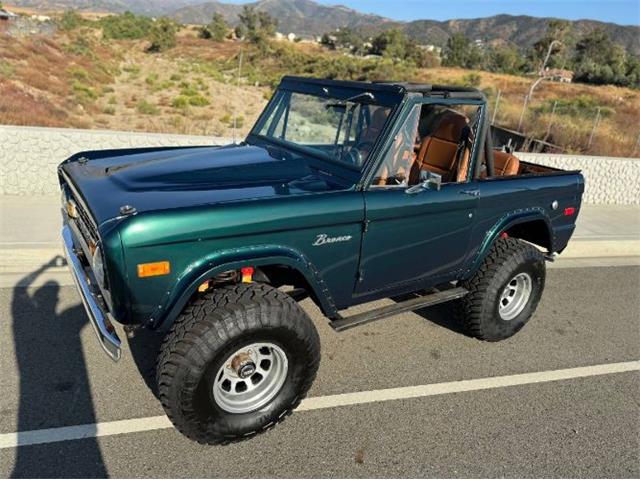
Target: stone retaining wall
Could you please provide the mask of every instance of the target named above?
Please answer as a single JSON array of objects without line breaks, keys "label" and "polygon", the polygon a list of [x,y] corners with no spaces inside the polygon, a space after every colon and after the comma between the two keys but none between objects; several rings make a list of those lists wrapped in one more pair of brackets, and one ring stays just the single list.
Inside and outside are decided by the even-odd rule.
[{"label": "stone retaining wall", "polygon": [[[212,137],[128,132],[5,126],[0,125],[0,195],[44,195],[57,193],[56,166],[67,157],[79,151],[87,150],[149,146],[190,145],[217,145],[230,143],[229,139]],[[585,203],[596,204],[640,205],[640,159],[544,154],[519,153],[519,157],[524,160],[564,169],[581,169],[586,179]]]},{"label": "stone retaining wall", "polygon": [[0,125],[0,195],[43,195],[58,193],[58,186],[56,170],[57,164],[78,151],[153,146],[165,146],[218,145],[230,143],[229,139],[213,137],[130,132],[6,126]]},{"label": "stone retaining wall", "polygon": [[588,204],[609,205],[640,205],[640,159],[636,158],[603,157],[580,155],[547,154],[541,153],[517,153],[518,157],[523,160],[566,170],[581,170],[585,178],[585,192],[583,196],[583,202]]}]

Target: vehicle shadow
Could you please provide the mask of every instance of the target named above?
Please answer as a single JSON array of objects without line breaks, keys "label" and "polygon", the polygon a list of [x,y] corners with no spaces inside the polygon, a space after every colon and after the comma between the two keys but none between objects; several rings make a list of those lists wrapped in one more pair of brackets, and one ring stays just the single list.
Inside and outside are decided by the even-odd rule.
[{"label": "vehicle shadow", "polygon": [[[412,311],[416,314],[428,321],[458,334],[469,336],[463,325],[454,317],[452,310],[452,305],[449,303],[444,303]],[[392,301],[399,302],[412,298],[411,294],[400,296],[392,297]]]},{"label": "vehicle shadow", "polygon": [[156,378],[156,362],[158,354],[164,338],[164,333],[153,331],[146,329],[138,329],[133,337],[127,339],[131,355],[138,370],[146,385],[157,399],[159,399]]},{"label": "vehicle shadow", "polygon": [[[60,286],[56,281],[48,281],[40,287],[30,287],[49,268],[60,266],[65,260],[58,256],[23,278],[18,287],[14,288],[11,303],[13,336],[19,381],[19,403],[17,417],[17,428],[19,432],[72,425],[96,423],[96,419],[80,334],[84,328],[91,328],[82,305],[78,304],[60,311],[58,307]],[[55,477],[104,477],[108,475],[97,440],[93,437],[76,441],[19,447],[16,451],[14,467],[11,474],[12,478]]]}]

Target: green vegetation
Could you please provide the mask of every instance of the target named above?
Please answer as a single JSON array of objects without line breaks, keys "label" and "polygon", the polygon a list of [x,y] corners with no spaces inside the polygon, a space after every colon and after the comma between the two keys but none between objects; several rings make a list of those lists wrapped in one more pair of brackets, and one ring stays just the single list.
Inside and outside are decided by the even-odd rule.
[{"label": "green vegetation", "polygon": [[57,21],[58,27],[63,30],[68,31],[74,30],[78,28],[84,24],[84,21],[77,11],[73,10],[66,10]]},{"label": "green vegetation", "polygon": [[12,65],[4,61],[0,60],[0,77],[9,78],[13,76],[15,71]]},{"label": "green vegetation", "polygon": [[99,20],[98,23],[102,28],[104,39],[142,39],[147,37],[150,33],[154,22],[151,18],[140,15],[136,15],[130,12],[126,12],[119,15],[110,15]]},{"label": "green vegetation", "polygon": [[244,38],[253,43],[260,45],[264,45],[270,37],[274,36],[277,28],[277,20],[270,16],[267,12],[259,11],[253,6],[245,5],[242,11],[238,16],[240,23],[235,30],[237,38]]},{"label": "green vegetation", "polygon": [[200,107],[206,106],[210,104],[209,100],[203,96],[201,95],[196,95],[188,97],[189,104],[193,106]]},{"label": "green vegetation", "polygon": [[608,107],[603,107],[596,97],[583,94],[572,98],[561,98],[547,99],[540,105],[531,109],[536,113],[540,114],[553,112],[555,104],[555,113],[558,115],[566,115],[573,118],[579,117],[588,118],[593,118],[597,109],[600,108],[600,115],[604,117],[609,117],[615,113],[615,109]]},{"label": "green vegetation", "polygon": [[159,78],[159,75],[156,73],[152,73],[146,77],[145,82],[146,84],[151,86],[155,85]]},{"label": "green vegetation", "polygon": [[103,110],[103,113],[109,115],[115,115],[116,112],[115,107],[111,106],[105,106]]},{"label": "green vegetation", "polygon": [[154,22],[149,35],[149,39],[152,44],[148,47],[147,51],[155,53],[162,52],[176,46],[176,35],[178,28],[175,22],[167,18],[160,18]]},{"label": "green vegetation", "polygon": [[68,72],[70,76],[77,80],[82,81],[87,81],[89,78],[89,74],[87,70],[85,68],[77,66],[72,67],[68,68]]},{"label": "green vegetation", "polygon": [[159,108],[155,105],[151,103],[144,99],[142,99],[137,103],[136,108],[139,113],[146,115],[158,115],[160,112]]},{"label": "green vegetation", "polygon": [[65,48],[66,51],[74,55],[84,56],[93,59],[96,57],[93,51],[93,45],[86,36],[82,35],[76,35]]},{"label": "green vegetation", "polygon": [[417,67],[433,67],[439,63],[434,54],[421,48],[400,29],[389,29],[372,38],[370,43],[361,33],[349,28],[342,28],[330,34],[324,34],[321,38],[321,44],[335,50],[344,50],[355,55],[376,55],[391,59],[395,61],[406,61]]},{"label": "green vegetation", "polygon": [[72,84],[72,88],[76,102],[82,105],[87,105],[91,103],[96,100],[98,96],[95,90],[90,86],[76,79]]},{"label": "green vegetation", "polygon": [[521,74],[541,71],[544,60],[549,53],[547,68],[562,68],[575,71],[574,81],[595,84],[611,84],[636,88],[640,88],[640,58],[627,53],[620,45],[614,43],[604,30],[596,28],[577,37],[569,22],[558,20],[549,21],[547,33],[528,52],[522,52],[512,46],[481,47],[473,43],[462,34],[455,34],[450,37],[443,52],[443,65],[485,70],[498,73]]},{"label": "green vegetation", "polygon": [[223,41],[229,34],[230,27],[225,21],[223,16],[218,13],[214,13],[211,22],[200,29],[199,34],[200,38],[209,39],[214,41],[219,42]]},{"label": "green vegetation", "polygon": [[172,107],[180,109],[187,109],[190,103],[190,100],[188,96],[183,95],[179,95],[173,99],[171,103]]}]

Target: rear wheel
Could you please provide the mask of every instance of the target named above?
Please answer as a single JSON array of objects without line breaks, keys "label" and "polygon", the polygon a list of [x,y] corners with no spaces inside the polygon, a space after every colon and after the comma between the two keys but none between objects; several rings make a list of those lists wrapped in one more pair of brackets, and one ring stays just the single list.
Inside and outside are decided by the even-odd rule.
[{"label": "rear wheel", "polygon": [[500,238],[494,244],[491,251],[473,277],[461,284],[469,290],[469,294],[458,302],[456,310],[459,317],[471,335],[486,341],[497,341],[508,338],[518,332],[529,320],[533,314],[541,297],[544,287],[546,271],[543,255],[536,247],[519,240],[510,238],[506,239]]},{"label": "rear wheel", "polygon": [[239,284],[218,289],[192,302],[176,322],[165,340],[158,359],[157,379],[161,402],[172,422],[185,436],[202,443],[226,443],[252,436],[273,426],[284,419],[299,403],[311,386],[319,365],[320,353],[319,337],[310,319],[289,296],[267,285],[261,284]]}]

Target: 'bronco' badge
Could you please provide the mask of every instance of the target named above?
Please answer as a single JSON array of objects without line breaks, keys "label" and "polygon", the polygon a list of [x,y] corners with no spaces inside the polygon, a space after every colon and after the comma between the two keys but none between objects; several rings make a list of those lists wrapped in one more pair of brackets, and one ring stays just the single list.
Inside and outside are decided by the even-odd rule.
[{"label": "'bronco' badge", "polygon": [[348,241],[352,239],[351,235],[340,236],[334,237],[330,237],[326,234],[318,234],[315,241],[312,245],[314,246],[318,246],[322,245],[335,243]]}]

